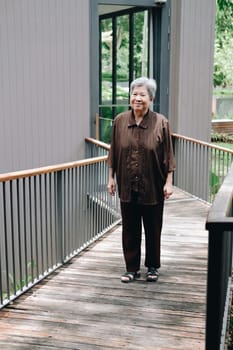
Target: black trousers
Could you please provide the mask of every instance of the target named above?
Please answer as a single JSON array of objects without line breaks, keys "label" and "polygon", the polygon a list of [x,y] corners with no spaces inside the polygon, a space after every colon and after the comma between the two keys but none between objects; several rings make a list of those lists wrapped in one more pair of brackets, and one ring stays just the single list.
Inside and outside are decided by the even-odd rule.
[{"label": "black trousers", "polygon": [[142,226],[142,222],[143,222],[145,234],[145,266],[159,268],[160,266],[161,244],[161,235],[163,216],[163,212],[164,202],[157,205],[142,205],[135,202],[126,203],[121,201],[122,227],[122,241],[123,251],[127,272],[136,272],[140,270],[141,252]]}]

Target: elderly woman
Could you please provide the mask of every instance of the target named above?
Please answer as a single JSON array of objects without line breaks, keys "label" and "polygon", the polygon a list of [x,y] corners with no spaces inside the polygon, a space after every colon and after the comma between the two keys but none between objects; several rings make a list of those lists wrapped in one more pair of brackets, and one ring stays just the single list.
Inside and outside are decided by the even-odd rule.
[{"label": "elderly woman", "polygon": [[159,274],[161,247],[161,235],[164,201],[172,195],[172,173],[175,168],[175,163],[168,121],[163,115],[151,111],[149,107],[155,97],[156,89],[156,82],[152,79],[141,77],[132,82],[130,88],[130,100],[131,110],[120,114],[115,118],[113,124],[111,145],[108,157],[109,172],[108,191],[111,195],[115,195],[116,189],[115,174],[121,206],[122,224],[122,236],[123,252],[127,271],[121,277],[122,282],[131,282],[140,277],[142,222],[144,227],[145,235],[145,264],[147,268],[146,281],[157,281]]}]

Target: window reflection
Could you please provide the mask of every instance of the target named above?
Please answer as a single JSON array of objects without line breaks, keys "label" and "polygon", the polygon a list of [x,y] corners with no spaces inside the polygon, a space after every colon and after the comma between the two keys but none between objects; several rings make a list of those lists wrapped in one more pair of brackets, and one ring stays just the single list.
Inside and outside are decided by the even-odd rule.
[{"label": "window reflection", "polygon": [[113,13],[100,19],[101,38],[100,47],[101,54],[100,71],[100,105],[99,109],[100,121],[100,139],[108,143],[110,142],[111,129],[112,121],[117,114],[130,108],[129,105],[129,87],[131,80],[141,76],[147,76],[148,74],[148,14],[148,10],[131,12],[124,14],[119,14]]}]

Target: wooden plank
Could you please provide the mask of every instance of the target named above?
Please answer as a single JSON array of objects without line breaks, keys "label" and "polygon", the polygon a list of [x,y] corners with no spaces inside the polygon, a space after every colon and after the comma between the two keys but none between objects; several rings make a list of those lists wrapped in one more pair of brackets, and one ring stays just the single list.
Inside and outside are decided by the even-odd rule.
[{"label": "wooden plank", "polygon": [[231,120],[212,120],[212,130],[215,132],[226,134],[233,134],[233,121]]},{"label": "wooden plank", "polygon": [[34,349],[53,350],[67,349],[93,350],[98,349],[157,350],[186,349],[204,350],[205,336],[206,283],[207,263],[207,231],[205,231],[205,219],[209,206],[205,203],[200,201],[177,189],[173,197],[166,203],[162,239],[162,264],[160,277],[158,283],[147,283],[145,279],[146,270],[143,265],[144,249],[144,238],[143,236],[141,278],[133,283],[127,284],[120,283],[120,276],[124,270],[124,264],[121,246],[121,225],[106,235],[71,261],[44,280],[0,312],[0,350]]}]

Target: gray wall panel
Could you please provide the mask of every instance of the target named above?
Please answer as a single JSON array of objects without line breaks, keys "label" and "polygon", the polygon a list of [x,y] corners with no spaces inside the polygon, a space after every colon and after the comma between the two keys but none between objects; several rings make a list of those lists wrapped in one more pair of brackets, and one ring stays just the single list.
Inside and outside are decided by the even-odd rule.
[{"label": "gray wall panel", "polygon": [[90,104],[89,67],[89,2],[84,0],[0,0],[0,106],[0,121],[1,125],[0,136],[0,173],[4,172],[36,167],[84,158],[84,137],[89,135]]},{"label": "gray wall panel", "polygon": [[202,0],[177,0],[171,2],[171,55],[169,117],[173,131],[188,136],[207,141],[210,141],[212,89],[213,55],[214,45],[215,9],[215,2],[211,0],[202,1]]}]

